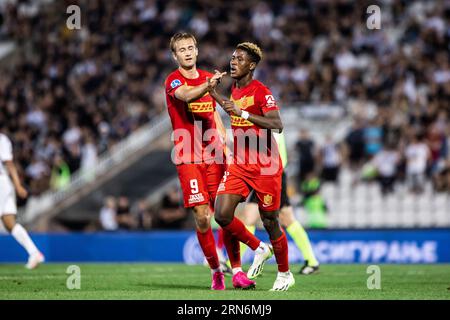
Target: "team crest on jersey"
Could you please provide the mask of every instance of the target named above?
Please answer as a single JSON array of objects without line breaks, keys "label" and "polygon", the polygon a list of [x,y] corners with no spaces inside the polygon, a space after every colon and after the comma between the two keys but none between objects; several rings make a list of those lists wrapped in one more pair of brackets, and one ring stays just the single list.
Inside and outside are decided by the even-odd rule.
[{"label": "team crest on jersey", "polygon": [[254,105],[254,96],[245,96],[241,98],[236,100],[232,98],[231,99],[232,102],[236,104],[235,105],[242,109],[245,109],[253,105]]},{"label": "team crest on jersey", "polygon": [[276,102],[273,96],[274,95],[265,95],[266,103],[267,106],[270,107],[274,107],[276,104]]},{"label": "team crest on jersey", "polygon": [[182,84],[180,80],[178,79],[176,79],[172,81],[170,85],[172,87],[170,88],[175,88],[181,85]]},{"label": "team crest on jersey", "polygon": [[272,204],[273,203],[273,199],[272,195],[268,194],[264,196],[263,200],[265,205],[268,206]]}]

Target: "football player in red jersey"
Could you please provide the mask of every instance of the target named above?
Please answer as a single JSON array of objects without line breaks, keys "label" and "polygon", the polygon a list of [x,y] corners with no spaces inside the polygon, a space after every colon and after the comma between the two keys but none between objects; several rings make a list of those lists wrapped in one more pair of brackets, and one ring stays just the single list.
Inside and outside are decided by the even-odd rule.
[{"label": "football player in red jersey", "polygon": [[210,208],[214,203],[217,189],[224,172],[223,146],[220,138],[217,134],[216,126],[223,126],[215,108],[215,101],[207,91],[215,87],[225,73],[216,72],[214,75],[205,71],[197,69],[196,64],[198,53],[197,42],[193,35],[186,33],[177,33],[171,38],[170,45],[172,55],[179,67],[168,76],[165,82],[166,102],[173,129],[172,139],[175,145],[172,155],[172,159],[176,165],[186,208],[193,208],[196,225],[198,241],[212,271],[212,290],[225,290],[224,275],[221,271],[213,233],[211,229],[210,221],[212,214]]},{"label": "football player in red jersey", "polygon": [[231,76],[235,81],[232,87],[231,100],[223,99],[212,89],[211,94],[231,117],[231,125],[233,130],[234,148],[233,163],[228,164],[227,170],[218,189],[215,208],[215,219],[224,231],[232,235],[235,239],[232,245],[226,245],[232,268],[236,269],[241,267],[239,243],[236,239],[248,245],[255,253],[254,261],[247,274],[248,278],[254,279],[261,273],[264,262],[271,257],[272,252],[265,246],[251,238],[243,223],[233,216],[238,204],[246,199],[252,189],[256,192],[262,221],[269,235],[278,266],[278,275],[271,291],[285,291],[295,284],[295,280],[289,269],[288,256],[288,246],[286,236],[278,221],[281,193],[282,163],[276,142],[270,130],[277,130],[281,132],[283,128],[277,104],[270,90],[260,82],[252,78],[254,71],[262,56],[261,49],[253,43],[245,42],[237,45],[230,62]]}]

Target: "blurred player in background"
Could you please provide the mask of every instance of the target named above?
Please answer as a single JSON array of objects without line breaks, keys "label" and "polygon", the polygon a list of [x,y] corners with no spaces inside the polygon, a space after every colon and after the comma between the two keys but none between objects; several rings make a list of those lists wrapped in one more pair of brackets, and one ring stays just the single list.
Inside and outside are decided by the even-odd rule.
[{"label": "blurred player in background", "polygon": [[[253,79],[253,73],[262,56],[261,48],[252,43],[246,42],[238,45],[233,54],[230,62],[231,76],[235,81],[232,87],[231,100],[223,99],[213,90],[212,95],[230,116],[234,142],[233,155],[233,163],[228,164],[227,169],[217,193],[215,218],[224,231],[224,241],[235,276],[242,273],[239,241],[248,245],[255,253],[254,261],[247,273],[248,278],[254,279],[261,274],[265,262],[273,255],[271,247],[262,242],[246,229],[244,224],[234,216],[237,205],[248,197],[251,190],[255,190],[263,223],[269,235],[278,266],[278,275],[271,291],[285,291],[295,284],[295,279],[289,270],[287,237],[279,225],[278,216],[280,204],[282,165],[277,146],[272,135],[271,129],[282,131],[282,123],[278,107],[269,89],[260,82]],[[254,144],[246,142],[253,140]]]},{"label": "blurred player in background", "polygon": [[[287,191],[287,179],[286,174],[283,170],[282,178],[281,199],[279,218],[281,224],[290,235],[301,252],[304,259],[304,264],[298,273],[306,275],[317,273],[319,270],[319,263],[314,254],[308,235],[300,223],[295,217],[292,205],[290,203]],[[242,219],[245,224],[247,229],[252,233],[254,233],[256,228],[255,225],[259,218],[258,200],[254,191],[252,191],[242,213]],[[284,133],[274,133],[273,134],[278,145],[283,165],[285,169],[288,161],[287,150],[284,135]],[[242,257],[246,250],[246,246],[241,245],[240,249]]]},{"label": "blurred player in background", "polygon": [[[212,290],[225,290],[224,274],[221,270],[210,220],[217,189],[224,172],[223,154],[222,140],[213,137],[210,141],[203,141],[203,137],[206,131],[211,129],[216,130],[217,125],[222,125],[220,118],[215,109],[215,101],[207,91],[216,86],[225,73],[212,74],[196,68],[196,63],[198,54],[197,41],[193,35],[186,33],[177,33],[171,38],[170,47],[174,59],[178,65],[178,69],[169,74],[165,82],[166,102],[173,129],[172,137],[174,141],[175,158],[172,158],[176,165],[186,208],[193,208],[197,231],[198,241],[212,271]],[[213,146],[216,153],[207,154],[206,149]]]},{"label": "blurred player in background", "polygon": [[16,167],[13,161],[13,153],[12,144],[10,140],[6,135],[2,133],[2,124],[0,121],[0,217],[7,231],[15,238],[17,242],[25,248],[29,256],[26,268],[33,269],[45,260],[44,256],[38,249],[22,225],[16,223],[16,216],[17,210],[15,193],[21,198],[25,198],[29,195],[27,191],[22,185],[19,178]]}]

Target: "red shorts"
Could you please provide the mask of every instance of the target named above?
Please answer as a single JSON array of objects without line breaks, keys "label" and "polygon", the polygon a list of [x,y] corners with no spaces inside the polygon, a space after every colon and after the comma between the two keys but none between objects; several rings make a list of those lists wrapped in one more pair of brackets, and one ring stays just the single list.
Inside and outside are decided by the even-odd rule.
[{"label": "red shorts", "polygon": [[210,164],[203,163],[199,164],[181,164],[176,166],[183,194],[184,201],[184,205],[186,208],[193,207],[204,204],[210,204],[212,208],[213,208],[217,190],[225,170],[225,165],[213,163]]},{"label": "red shorts", "polygon": [[280,206],[281,198],[282,174],[282,169],[277,174],[269,176],[265,175],[250,178],[241,174],[233,170],[227,170],[225,173],[219,187],[217,194],[234,194],[243,196],[243,202],[248,196],[252,189],[254,189],[258,200],[258,206],[263,211],[274,211],[279,210]]}]

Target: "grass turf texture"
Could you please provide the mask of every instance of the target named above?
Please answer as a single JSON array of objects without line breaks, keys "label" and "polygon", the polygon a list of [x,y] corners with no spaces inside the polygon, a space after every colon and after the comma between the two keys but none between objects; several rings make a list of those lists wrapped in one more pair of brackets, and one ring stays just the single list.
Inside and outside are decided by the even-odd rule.
[{"label": "grass turf texture", "polygon": [[[276,265],[266,265],[263,275],[257,279],[257,286],[255,290],[246,291],[233,289],[230,277],[226,277],[227,291],[210,291],[210,271],[204,266],[190,266],[179,264],[77,264],[81,270],[81,290],[68,290],[65,283],[70,275],[65,272],[70,264],[45,264],[34,270],[26,270],[23,265],[0,265],[0,299],[110,299],[209,300],[213,299],[228,300],[236,299],[249,300],[293,299],[297,300],[316,299],[450,299],[450,265],[381,265],[381,290],[368,290],[366,281],[370,275],[366,273],[367,265],[322,265],[319,274],[306,276],[295,274],[296,285],[287,292],[269,292],[276,276]],[[297,265],[294,272],[298,271]]]}]

